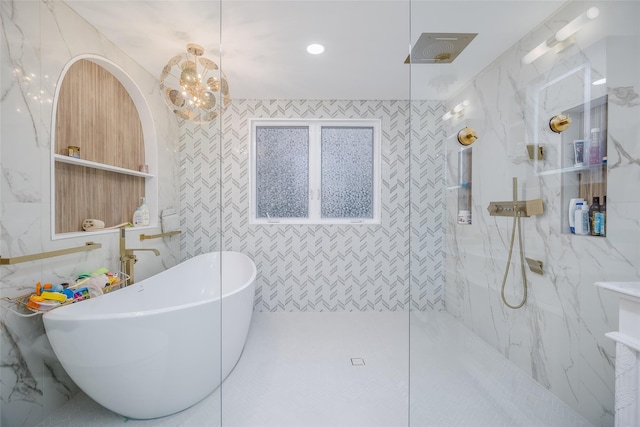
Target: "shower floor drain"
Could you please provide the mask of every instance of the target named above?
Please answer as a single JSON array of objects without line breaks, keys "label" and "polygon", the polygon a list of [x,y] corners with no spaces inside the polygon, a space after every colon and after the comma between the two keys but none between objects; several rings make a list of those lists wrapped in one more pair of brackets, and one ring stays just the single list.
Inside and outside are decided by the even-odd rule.
[{"label": "shower floor drain", "polygon": [[351,362],[352,366],[365,366],[365,362],[363,358],[351,358]]}]

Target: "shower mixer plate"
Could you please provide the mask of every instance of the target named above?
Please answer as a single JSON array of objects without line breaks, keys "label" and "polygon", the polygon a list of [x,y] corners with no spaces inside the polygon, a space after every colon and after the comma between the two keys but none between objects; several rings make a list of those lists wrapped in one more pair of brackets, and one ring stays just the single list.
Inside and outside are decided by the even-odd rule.
[{"label": "shower mixer plate", "polygon": [[535,215],[540,215],[544,213],[543,203],[542,199],[531,199],[533,200],[517,201],[507,201],[491,202],[487,209],[491,216],[505,216],[512,217],[517,215],[521,217],[527,217]]}]

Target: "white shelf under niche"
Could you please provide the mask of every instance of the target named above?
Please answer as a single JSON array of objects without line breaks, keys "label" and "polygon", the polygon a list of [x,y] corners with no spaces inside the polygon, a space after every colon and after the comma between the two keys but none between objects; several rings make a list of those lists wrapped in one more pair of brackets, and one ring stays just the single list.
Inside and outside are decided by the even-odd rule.
[{"label": "white shelf under niche", "polygon": [[86,160],[68,156],[58,154],[54,154],[53,157],[56,162],[71,164],[77,165],[90,168],[103,170],[123,174],[147,178],[153,178],[154,175],[129,169],[105,164]]}]

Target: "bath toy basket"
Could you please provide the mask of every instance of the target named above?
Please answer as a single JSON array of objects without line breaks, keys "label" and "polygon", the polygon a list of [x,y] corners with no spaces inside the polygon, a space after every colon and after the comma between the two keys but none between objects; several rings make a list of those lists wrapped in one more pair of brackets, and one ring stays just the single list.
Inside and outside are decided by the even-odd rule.
[{"label": "bath toy basket", "polygon": [[[2,308],[12,312],[16,315],[22,317],[30,317],[42,314],[52,309],[58,308],[66,305],[83,301],[85,299],[67,299],[67,301],[58,303],[40,303],[42,309],[35,309],[28,307],[28,305],[30,298],[34,292],[11,298],[7,297],[0,298],[3,303]],[[122,272],[114,273],[119,280],[119,281],[102,288],[103,295],[122,288],[128,285],[130,277]],[[79,282],[73,287],[81,288],[81,282]]]}]

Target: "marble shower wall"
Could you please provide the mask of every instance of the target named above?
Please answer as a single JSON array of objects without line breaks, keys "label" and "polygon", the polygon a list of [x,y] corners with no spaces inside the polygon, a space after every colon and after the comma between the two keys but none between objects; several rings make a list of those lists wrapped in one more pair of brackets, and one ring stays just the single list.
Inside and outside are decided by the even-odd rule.
[{"label": "marble shower wall", "polygon": [[[0,291],[2,296],[12,297],[31,292],[38,281],[59,283],[84,271],[91,271],[103,266],[118,270],[118,232],[75,238],[51,240],[51,177],[50,147],[52,103],[56,83],[64,66],[76,55],[90,53],[105,57],[118,65],[129,74],[140,89],[154,118],[157,141],[158,164],[157,179],[162,192],[157,196],[159,210],[170,207],[178,208],[178,175],[179,167],[177,122],[161,100],[156,78],[148,73],[60,1],[1,1],[0,18],[2,27],[1,78],[1,185],[0,189],[1,253],[5,258],[83,245],[88,240],[102,243],[102,249],[47,260],[0,267]],[[1,413],[0,424],[8,426],[34,425],[48,413],[73,396],[77,389],[56,360],[44,333],[41,317],[21,318],[3,308],[0,316],[1,342],[0,387]],[[178,240],[139,242],[138,232],[130,231],[127,238],[130,245],[156,247],[162,252],[160,257],[148,256],[142,253],[136,266],[136,277],[141,279],[172,266],[178,261],[179,247]],[[151,227],[143,232],[152,234],[160,231]]]},{"label": "marble shower wall", "polygon": [[[254,259],[258,270],[255,309],[259,311],[366,311],[407,310],[410,294],[413,309],[441,309],[443,305],[445,204],[441,117],[444,111],[440,102],[376,101],[234,100],[222,117],[222,137],[215,129],[188,122],[181,123],[181,209],[182,227],[186,232],[182,240],[182,259],[188,259],[197,254],[220,249],[244,252]],[[382,225],[249,225],[249,118],[378,118],[382,120]]]},{"label": "marble shower wall", "polygon": [[[640,191],[638,187],[640,180],[640,81],[638,19],[640,15],[639,2],[570,2],[486,69],[448,103],[449,108],[465,99],[471,102],[464,116],[447,123],[448,154],[446,289],[446,309],[538,381],[596,425],[613,426],[615,344],[603,335],[617,329],[617,300],[594,287],[596,281],[637,281],[640,277]],[[608,161],[607,238],[571,235],[562,223],[565,213],[561,201],[563,186],[571,172],[560,173],[554,159],[563,148],[559,136],[549,131],[548,120],[564,108],[575,107],[583,99],[585,86],[593,100],[608,93]],[[537,275],[526,270],[529,294],[526,306],[518,310],[508,309],[501,301],[501,283],[506,266],[513,219],[489,216],[486,209],[490,201],[512,200],[512,177],[519,177],[519,199],[543,199],[544,215],[522,219],[525,256],[544,261],[544,275]],[[465,125],[474,127],[480,136],[473,146],[472,203],[473,225],[457,225],[457,156],[460,149],[453,135]],[[522,57],[592,5],[599,8],[600,16],[582,29],[559,54],[552,50],[530,64],[522,64]],[[516,305],[523,294],[517,237],[506,288],[506,299]],[[536,164],[528,158],[525,145],[535,143],[535,131],[548,156]],[[556,79],[555,83],[540,93],[539,104],[534,103],[537,90]],[[591,81],[607,76],[606,86],[592,86]],[[576,76],[580,76],[580,85],[575,85]],[[533,122],[537,110],[541,115]]]}]

